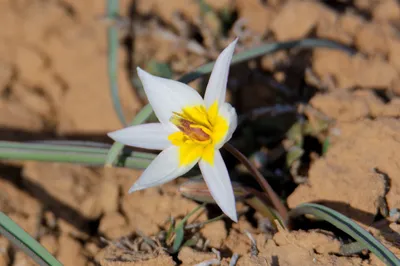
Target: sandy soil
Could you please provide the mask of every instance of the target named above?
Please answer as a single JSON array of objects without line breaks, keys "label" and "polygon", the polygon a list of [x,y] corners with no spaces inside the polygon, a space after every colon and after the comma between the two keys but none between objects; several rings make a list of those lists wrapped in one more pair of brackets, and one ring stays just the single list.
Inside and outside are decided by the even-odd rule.
[{"label": "sandy soil", "polygon": [[[290,209],[303,202],[318,202],[337,210],[351,218],[370,231],[400,257],[400,225],[387,219],[390,211],[400,207],[400,121],[400,4],[395,0],[330,1],[330,6],[314,1],[205,0],[213,12],[205,13],[197,1],[173,0],[167,5],[162,0],[130,1],[121,1],[122,16],[133,18],[135,27],[122,27],[118,79],[124,113],[131,119],[143,105],[144,100],[130,83],[129,62],[145,67],[150,60],[167,63],[178,76],[216,57],[221,49],[237,34],[241,37],[237,50],[242,51],[268,41],[281,41],[310,37],[326,38],[340,42],[358,50],[353,57],[340,51],[322,49],[281,52],[233,68],[229,84],[229,99],[242,115],[256,108],[282,103],[282,95],[274,82],[278,81],[292,91],[287,102],[308,101],[311,112],[306,112],[309,121],[319,122],[318,117],[326,117],[332,123],[305,141],[305,154],[296,167],[286,169],[289,176],[270,180],[279,195],[286,197]],[[242,204],[239,209],[246,212],[237,224],[222,220],[206,225],[197,232],[198,240],[194,247],[183,247],[176,256],[170,256],[161,246],[153,247],[146,243],[147,238],[156,238],[167,226],[168,217],[181,219],[199,204],[180,195],[176,187],[183,179],[165,185],[128,195],[127,190],[141,173],[137,170],[96,168],[54,163],[22,162],[1,162],[0,167],[0,208],[38,240],[65,265],[190,265],[217,258],[212,248],[220,252],[222,265],[228,265],[234,252],[240,255],[237,265],[348,265],[383,265],[374,255],[340,256],[341,238],[328,230],[312,228],[289,232],[283,229],[273,235],[262,228],[262,217]],[[106,71],[107,55],[106,30],[110,23],[101,18],[105,11],[104,1],[92,0],[0,0],[0,139],[17,141],[55,138],[109,141],[104,133],[121,127],[111,102]],[[249,132],[245,126],[239,129],[233,140],[234,144],[248,154],[278,145],[281,140],[271,142],[265,135],[275,125],[274,133],[283,135],[293,122],[291,117],[263,118],[262,127]],[[0,265],[34,265],[28,257],[14,248],[0,235]],[[234,23],[225,37],[220,37],[219,15],[226,11]],[[219,214],[214,207],[188,221],[201,222]],[[317,149],[328,136],[331,143],[324,157]],[[126,43],[133,30],[133,53],[129,54]],[[254,251],[246,232],[250,232],[256,241],[258,253]],[[272,172],[280,168],[273,164],[261,167]],[[235,160],[227,160],[233,172],[241,172],[234,168]],[[121,242],[130,243],[129,248],[121,249]],[[283,189],[288,183],[292,189]]]}]

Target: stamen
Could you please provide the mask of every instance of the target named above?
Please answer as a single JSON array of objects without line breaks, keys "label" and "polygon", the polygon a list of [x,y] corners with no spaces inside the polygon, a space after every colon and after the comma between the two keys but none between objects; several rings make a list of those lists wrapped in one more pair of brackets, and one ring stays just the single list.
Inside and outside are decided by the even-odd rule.
[{"label": "stamen", "polygon": [[181,131],[191,139],[202,142],[210,140],[210,135],[205,132],[206,131],[210,131],[203,126],[197,125],[193,122],[185,119],[180,114],[174,113],[174,115],[170,118],[170,122],[177,126],[180,131]]}]

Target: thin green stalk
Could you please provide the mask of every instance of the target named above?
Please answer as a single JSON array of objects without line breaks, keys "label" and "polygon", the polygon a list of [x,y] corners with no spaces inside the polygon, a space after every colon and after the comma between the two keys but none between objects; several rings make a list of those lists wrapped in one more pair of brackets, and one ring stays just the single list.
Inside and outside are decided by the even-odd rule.
[{"label": "thin green stalk", "polygon": [[222,214],[218,216],[205,221],[200,223],[194,224],[190,224],[186,226],[185,227],[186,230],[194,228],[200,228],[207,224],[223,219],[226,215],[224,214]]},{"label": "thin green stalk", "polygon": [[[104,148],[76,147],[67,146],[63,145],[16,143],[4,141],[0,141],[0,159],[9,160],[28,160],[41,161],[54,162],[75,163],[87,165],[98,166],[104,165],[107,157],[108,149]],[[155,157],[154,154],[142,152],[132,152],[131,154],[122,156],[117,165],[123,167],[145,169]]]},{"label": "thin green stalk", "polygon": [[16,246],[28,255],[37,263],[40,265],[59,266],[63,265],[57,260],[41,245],[20,227],[6,215],[0,211],[0,234],[2,234],[8,239]]},{"label": "thin green stalk", "polygon": [[365,248],[365,247],[358,242],[356,241],[346,244],[342,244],[340,248],[340,254],[346,256],[347,256],[359,253],[366,249]]},{"label": "thin green stalk", "polygon": [[[354,51],[348,47],[333,41],[320,39],[302,39],[304,40],[299,40],[283,42],[268,43],[260,46],[237,54],[232,57],[231,65],[235,65],[243,62],[251,60],[264,55],[269,54],[276,52],[280,50],[284,50],[296,48],[310,48],[321,47],[342,50],[353,55]],[[210,73],[214,66],[215,62],[210,62],[198,68],[194,71],[183,76],[178,80],[184,83],[188,83],[200,77]]]},{"label": "thin green stalk", "polygon": [[182,244],[184,239],[184,232],[185,226],[184,226],[188,219],[199,210],[205,207],[206,205],[206,203],[202,203],[204,204],[199,205],[193,210],[186,215],[174,229],[175,237],[172,248],[172,253],[176,253],[178,251]]},{"label": "thin green stalk", "polygon": [[368,232],[356,223],[350,219],[334,210],[324,206],[317,204],[310,203],[306,203],[298,206],[290,211],[289,216],[293,218],[301,215],[310,214],[320,219],[325,220],[349,235],[353,238],[364,248],[369,250],[373,253],[387,265],[400,266],[400,260],[388,249]]},{"label": "thin green stalk", "polygon": [[26,149],[34,151],[36,150],[51,151],[69,152],[84,153],[92,153],[96,154],[103,153],[107,148],[94,147],[90,147],[70,145],[47,144],[45,143],[24,143],[18,142],[0,141],[0,150],[3,149]]},{"label": "thin green stalk", "polygon": [[[118,70],[118,46],[119,48],[118,30],[115,25],[110,25],[107,30],[108,54],[108,70],[109,82],[111,90],[111,95],[113,103],[114,108],[120,121],[122,125],[126,126],[126,120],[122,108],[119,97],[118,78],[117,74]],[[112,20],[119,16],[119,0],[107,0],[107,14],[108,18]]]},{"label": "thin green stalk", "polygon": [[205,207],[207,203],[201,203],[203,204],[199,205],[185,216],[178,224],[175,229],[175,233],[176,232],[178,228],[183,227],[184,229],[184,225],[188,220],[189,218],[199,210]]}]

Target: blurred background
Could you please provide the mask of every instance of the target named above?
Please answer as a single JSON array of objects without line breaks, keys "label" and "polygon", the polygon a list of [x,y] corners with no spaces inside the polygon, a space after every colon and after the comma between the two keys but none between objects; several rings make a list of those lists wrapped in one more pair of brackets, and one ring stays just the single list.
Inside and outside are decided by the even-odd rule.
[{"label": "blurred background", "polygon": [[[123,127],[114,107],[110,89],[110,75],[115,76],[119,91],[122,112],[128,124],[147,102],[135,70],[137,65],[156,75],[176,79],[204,64],[215,60],[218,55],[234,38],[239,37],[236,54],[270,43],[316,38],[335,42],[334,49],[322,48],[315,44],[280,50],[231,67],[227,99],[237,108],[240,123],[231,143],[253,161],[286,204],[292,208],[303,202],[322,202],[354,219],[365,227],[389,215],[390,210],[400,207],[400,167],[395,162],[399,162],[400,118],[400,4],[395,0],[310,1],[292,0],[126,0],[120,1],[76,0],[0,0],[0,141],[77,140],[102,142],[106,148],[111,142],[106,133]],[[194,248],[182,250],[175,258],[137,241],[122,255],[106,249],[112,241],[129,236],[155,236],[165,227],[169,217],[181,218],[199,204],[177,193],[177,181],[130,195],[126,192],[140,174],[140,170],[94,167],[55,163],[1,161],[0,166],[0,208],[54,254],[64,265],[123,265],[117,263],[138,261],[144,265],[173,265],[174,261],[192,265],[207,259]],[[235,252],[248,257],[250,247],[249,240],[242,232],[246,229],[264,239],[272,239],[260,214],[240,203],[237,209],[244,213],[236,225],[224,219],[201,228],[196,245],[209,252],[212,247],[222,250],[227,258]],[[341,265],[361,265],[361,258],[335,256],[335,249],[322,249],[317,253],[311,243],[331,243],[334,239],[313,232],[301,232],[304,250],[294,254],[295,244],[277,239],[263,251],[268,260],[273,256],[285,261],[281,265],[291,265],[317,257],[321,265],[329,265],[334,260]],[[0,265],[35,265],[26,255],[10,246],[8,241],[0,235]],[[396,222],[385,224],[385,230],[376,226],[392,251],[398,254],[399,228]],[[225,154],[232,179],[257,187],[244,169],[233,157]],[[211,206],[196,219],[201,222],[219,215],[219,210]],[[208,77],[194,81],[190,84],[201,92],[205,87]],[[112,2],[120,8],[110,16],[106,11]],[[115,71],[107,71],[110,58],[117,63]],[[364,265],[377,265],[373,256]]]}]

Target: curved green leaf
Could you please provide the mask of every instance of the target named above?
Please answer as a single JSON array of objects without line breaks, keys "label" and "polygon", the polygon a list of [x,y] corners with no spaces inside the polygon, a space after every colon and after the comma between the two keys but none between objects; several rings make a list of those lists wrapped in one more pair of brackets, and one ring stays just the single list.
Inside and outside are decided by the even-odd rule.
[{"label": "curved green leaf", "polygon": [[172,249],[172,253],[176,253],[178,251],[182,244],[184,239],[184,234],[185,224],[189,218],[199,210],[205,207],[206,203],[202,203],[204,204],[199,205],[193,210],[186,215],[175,228],[174,230],[175,234],[175,238],[174,240]]},{"label": "curved green leaf", "polygon": [[2,234],[15,245],[28,255],[37,263],[40,265],[59,266],[63,265],[57,260],[40,244],[27,233],[6,215],[0,211],[0,233]]},{"label": "curved green leaf", "polygon": [[[258,57],[276,52],[280,50],[284,50],[296,48],[312,48],[321,47],[342,50],[353,55],[354,51],[348,47],[339,43],[328,40],[320,39],[302,39],[304,40],[299,40],[283,42],[268,43],[248,50],[237,54],[233,56],[231,63],[233,65],[257,58]],[[198,68],[194,71],[183,76],[178,80],[184,83],[188,83],[198,78],[211,72],[215,62],[211,62]]]},{"label": "curved green leaf", "polygon": [[[111,95],[114,108],[121,123],[126,127],[126,120],[122,108],[120,101],[119,95],[118,82],[118,77],[117,73],[118,69],[118,48],[119,44],[117,27],[112,25],[108,27],[107,31],[108,53],[108,66],[107,64]],[[109,19],[113,19],[117,17],[119,13],[119,0],[107,0],[107,15]]]},{"label": "curved green leaf", "polygon": [[176,253],[180,248],[183,242],[184,238],[184,228],[182,225],[175,230],[175,237],[172,248],[172,253]]},{"label": "curved green leaf", "polygon": [[381,243],[368,232],[353,221],[345,216],[327,207],[317,204],[309,203],[299,205],[289,213],[290,217],[294,217],[306,214],[311,214],[318,218],[325,220],[346,233],[356,240],[364,248],[369,250],[373,253],[385,263],[389,265],[397,266],[400,265],[400,260],[389,250]]},{"label": "curved green leaf", "polygon": [[[109,149],[105,148],[81,147],[77,147],[64,145],[48,144],[26,143],[21,143],[4,141],[0,141],[0,159],[9,160],[28,160],[54,162],[77,163],[86,165],[101,166],[105,163]],[[146,168],[155,157],[155,154],[143,152],[133,152],[129,154],[124,154],[118,162],[117,166],[122,166],[130,168],[137,168],[142,169]]]}]

